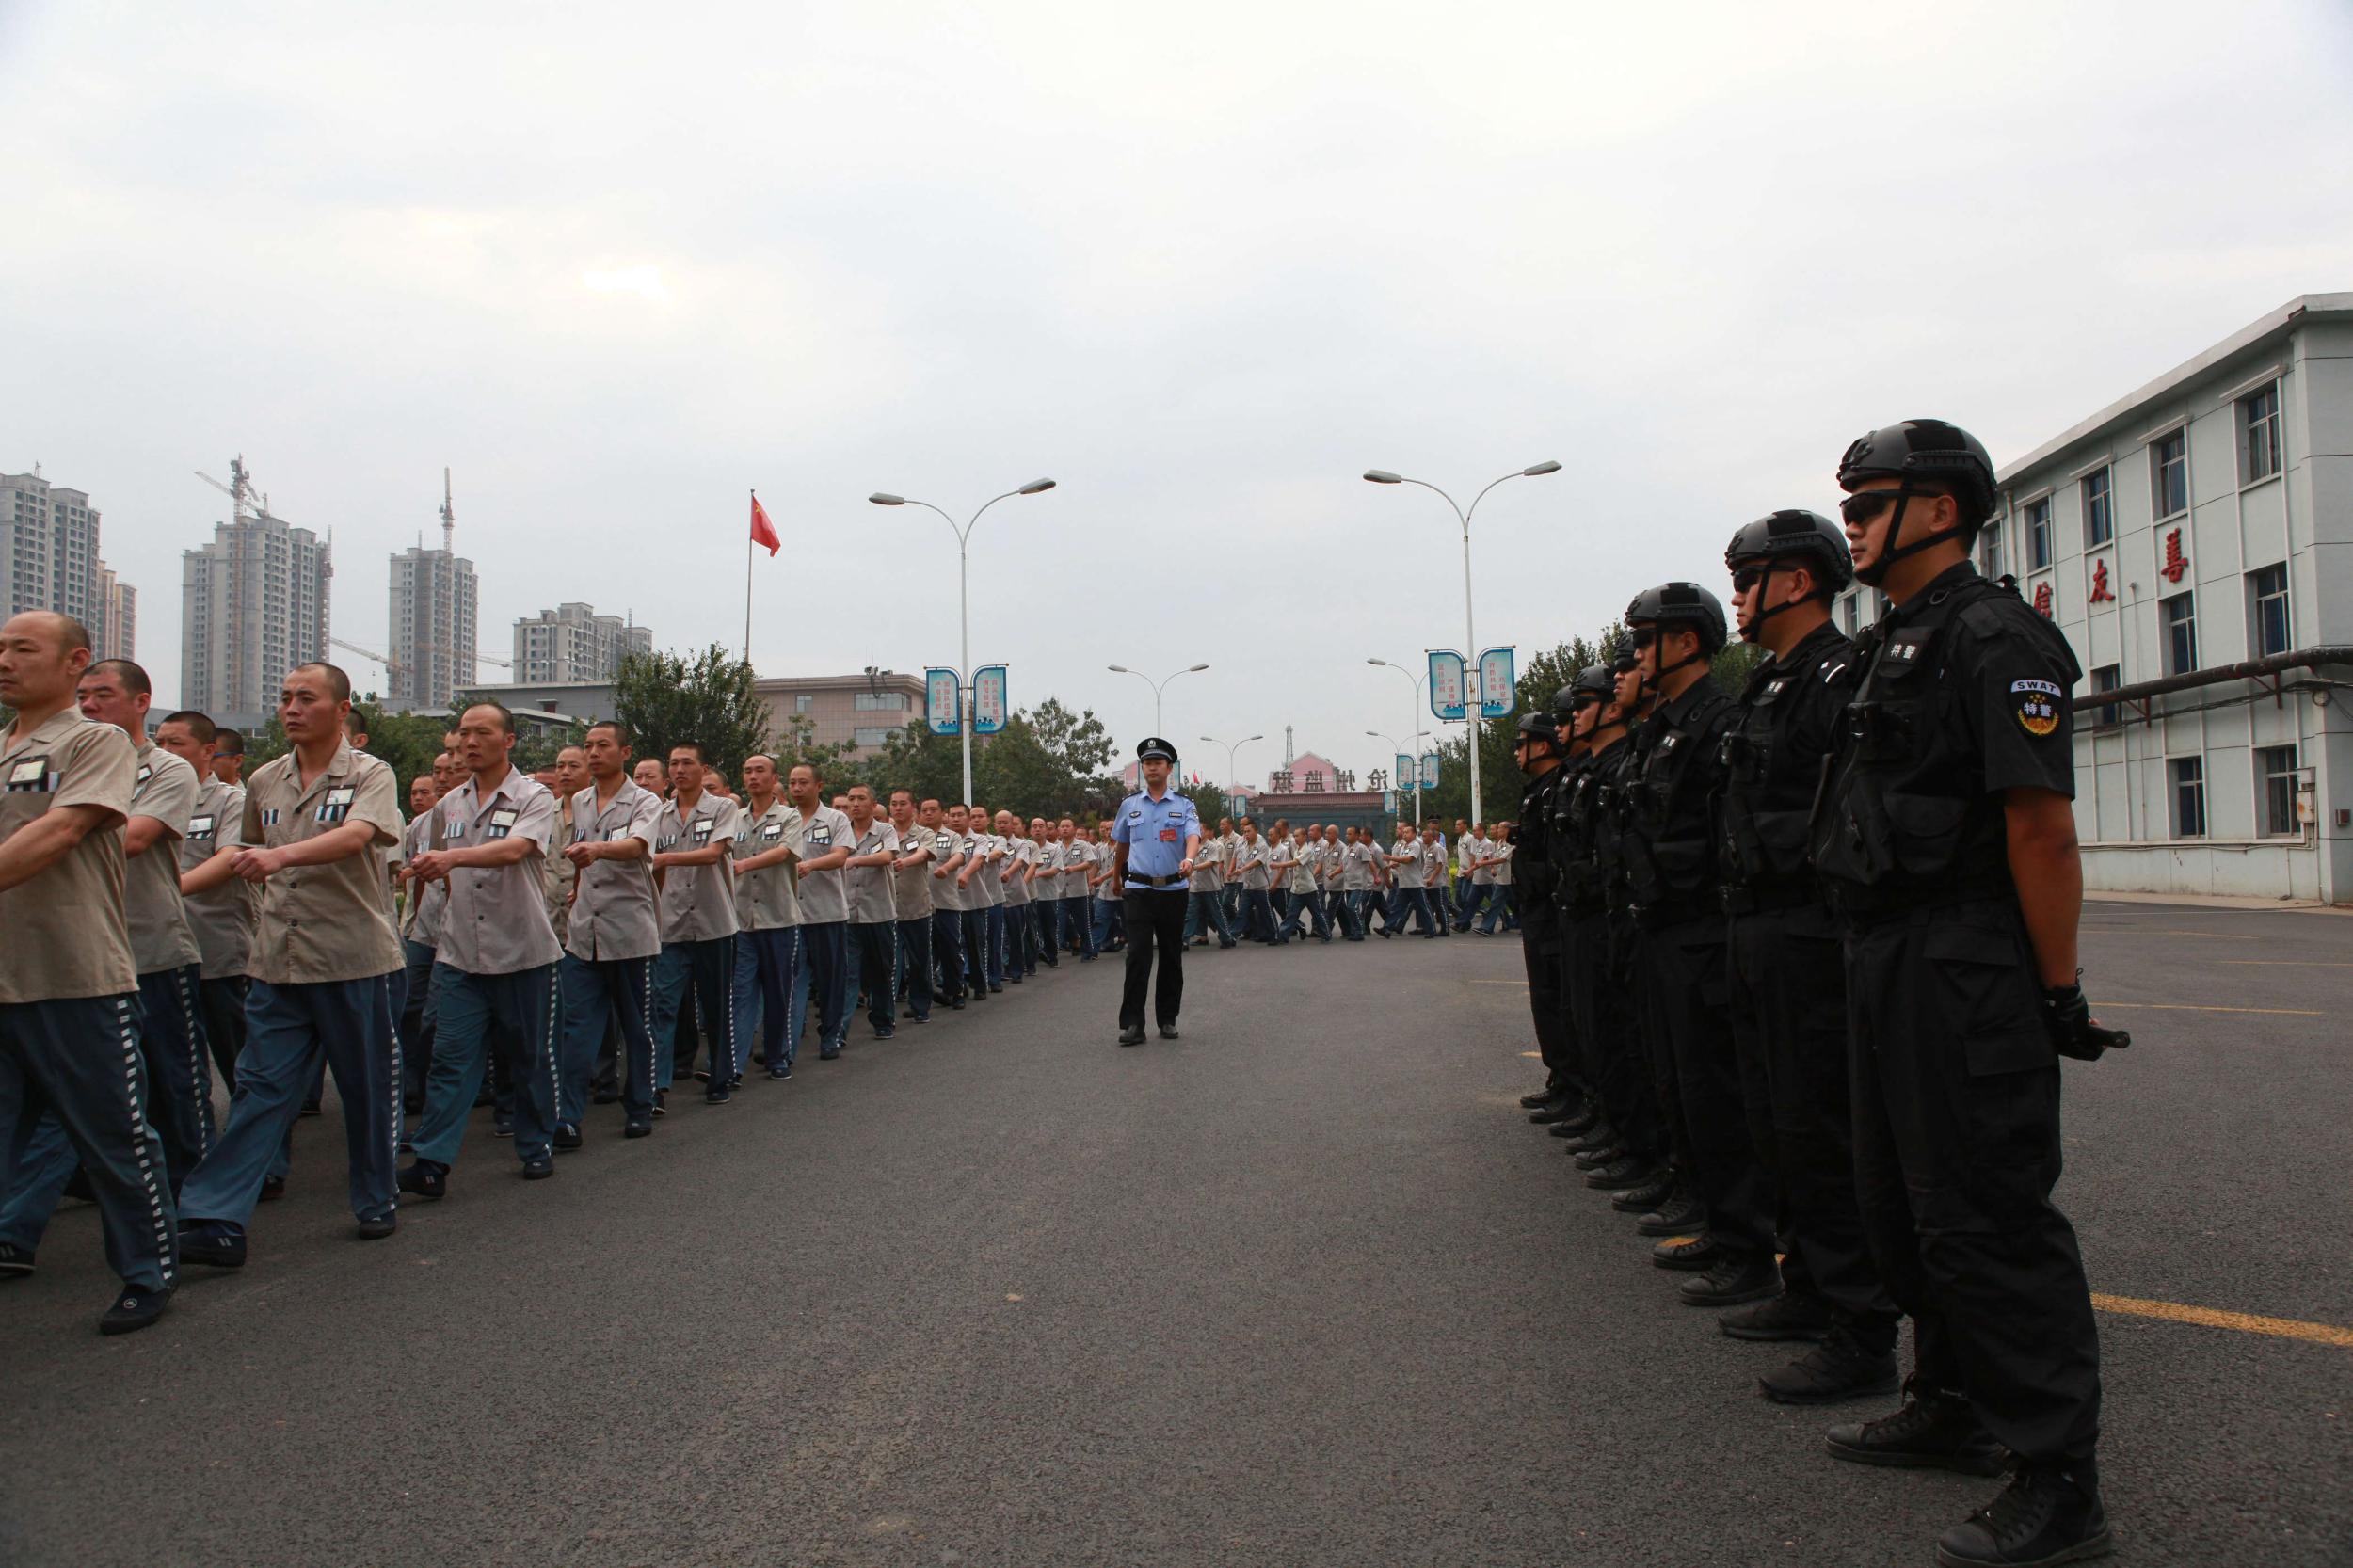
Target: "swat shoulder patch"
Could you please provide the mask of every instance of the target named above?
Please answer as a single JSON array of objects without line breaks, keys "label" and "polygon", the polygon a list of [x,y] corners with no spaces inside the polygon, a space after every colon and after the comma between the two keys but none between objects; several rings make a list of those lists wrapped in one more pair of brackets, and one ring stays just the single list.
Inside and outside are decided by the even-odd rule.
[{"label": "swat shoulder patch", "polygon": [[2038,679],[2019,679],[2010,683],[2010,696],[2020,724],[2030,734],[2038,738],[2047,737],[2056,731],[2058,724],[2058,706],[2064,695],[2055,682]]}]

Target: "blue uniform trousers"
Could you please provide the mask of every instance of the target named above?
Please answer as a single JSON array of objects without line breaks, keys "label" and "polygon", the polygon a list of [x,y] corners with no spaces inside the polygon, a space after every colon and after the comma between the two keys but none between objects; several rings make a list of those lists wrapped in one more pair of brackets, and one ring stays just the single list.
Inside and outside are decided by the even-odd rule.
[{"label": "blue uniform trousers", "polygon": [[1398,907],[1397,929],[1404,929],[1410,924],[1425,936],[1436,935],[1428,900],[1429,889],[1419,888],[1401,888],[1394,892]]},{"label": "blue uniform trousers", "polygon": [[1253,939],[1271,945],[1279,940],[1268,889],[1244,888],[1242,895],[1243,924],[1246,935]]},{"label": "blue uniform trousers", "polygon": [[986,996],[989,988],[987,950],[988,933],[987,910],[984,905],[961,910],[963,944],[968,989],[976,995]]},{"label": "blue uniform trousers", "polygon": [[820,1057],[839,1053],[846,1033],[848,1005],[846,952],[849,928],[845,920],[804,924],[801,928],[809,974],[810,993],[818,1008]]},{"label": "blue uniform trousers", "polygon": [[739,933],[735,974],[739,1038],[756,1043],[769,1071],[788,1067],[794,1062],[808,1010],[810,982],[801,926],[786,926]]},{"label": "blue uniform trousers", "polygon": [[235,1062],[244,1046],[248,982],[243,975],[200,980],[198,985],[199,1005],[203,1020],[205,1038],[217,1080],[233,1095]]},{"label": "blue uniform trousers", "polygon": [[[118,996],[0,1004],[0,1180],[35,1160],[55,1160],[33,1146],[42,1123],[53,1122],[66,1153],[88,1172],[100,1210],[105,1256],[127,1287],[150,1290],[168,1288],[175,1280],[177,1235],[173,1197],[166,1177],[162,1139],[146,1119],[146,1068],[139,1048],[140,1008],[136,992]],[[39,1238],[0,1237],[30,1249]]]},{"label": "blue uniform trousers", "polygon": [[402,1053],[392,1008],[392,976],[389,974],[354,980],[273,985],[255,979],[248,987],[248,1037],[227,1126],[182,1191],[182,1213],[188,1223],[219,1222],[241,1228],[249,1218],[264,1176],[278,1160],[318,1064],[332,1071],[345,1122],[351,1208],[360,1221],[382,1218],[395,1208]]},{"label": "blue uniform trousers", "polygon": [[911,1016],[918,1020],[928,1019],[933,1002],[932,917],[924,916],[896,922],[897,962],[900,992],[905,997]]},{"label": "blue uniform trousers", "polygon": [[1096,897],[1093,900],[1094,909],[1092,928],[1094,947],[1097,953],[1109,951],[1113,941],[1125,941],[1123,906],[1119,900]]},{"label": "blue uniform trousers", "polygon": [[[733,936],[663,944],[653,970],[652,1034],[657,1061],[657,1088],[667,1089],[680,1072],[691,1072],[696,1050],[695,1029],[708,1037],[713,1058],[710,1070],[712,1087],[726,1087],[740,1068],[741,1054],[735,1049],[733,1019]],[[686,1006],[691,988],[693,1002],[691,1013]]]},{"label": "blue uniform trousers", "polygon": [[436,948],[403,938],[405,964],[401,976],[403,995],[397,1015],[404,1049],[404,1098],[411,1110],[421,1109],[432,1057],[432,1048],[438,1018],[434,975]]},{"label": "blue uniform trousers", "polygon": [[1240,933],[1243,923],[1241,910],[1244,890],[1239,880],[1222,886],[1218,895],[1219,909],[1223,918],[1225,933],[1230,936]]},{"label": "blue uniform trousers", "polygon": [[435,967],[440,1006],[439,1040],[428,1082],[426,1111],[411,1144],[417,1156],[446,1167],[454,1163],[492,1051],[502,1044],[514,1052],[514,1144],[518,1158],[528,1162],[547,1155],[560,1098],[557,1044],[559,1003],[555,963],[502,974],[472,974],[442,962]]},{"label": "blue uniform trousers", "polygon": [[597,1058],[608,1029],[617,1022],[623,1044],[623,1058],[616,1071],[626,1118],[641,1122],[651,1115],[656,1077],[652,1003],[654,957],[585,961],[567,952],[557,964],[561,1024],[555,1122],[577,1128],[582,1125]]},{"label": "blue uniform trousers", "polygon": [[198,997],[200,967],[155,970],[136,977],[144,1018],[139,1040],[148,1070],[148,1119],[163,1140],[168,1176],[175,1192],[206,1153],[213,1136],[210,1068]]},{"label": "blue uniform trousers", "polygon": [[963,943],[963,911],[939,907],[931,916],[931,945],[938,997],[952,1003],[962,1001],[968,989]]},{"label": "blue uniform trousers", "polygon": [[1235,943],[1226,927],[1222,905],[1222,896],[1218,891],[1195,890],[1188,895],[1187,904],[1181,940],[1188,942],[1206,933],[1215,935],[1221,947],[1231,947]]},{"label": "blue uniform trousers", "polygon": [[986,931],[987,979],[992,989],[1000,989],[1008,978],[1007,969],[1006,906],[997,903],[986,909]]},{"label": "blue uniform trousers", "polygon": [[1049,968],[1058,968],[1063,933],[1061,929],[1062,899],[1038,898],[1029,905],[1032,926],[1033,962],[1041,960]]},{"label": "blue uniform trousers", "polygon": [[1096,944],[1094,935],[1093,905],[1100,902],[1081,893],[1063,900],[1063,924],[1066,937],[1072,948],[1082,960],[1092,959],[1096,955]]},{"label": "blue uniform trousers", "polygon": [[897,926],[895,921],[853,922],[848,928],[850,942],[858,954],[859,972],[864,981],[868,1020],[878,1032],[894,1030],[898,976]]}]

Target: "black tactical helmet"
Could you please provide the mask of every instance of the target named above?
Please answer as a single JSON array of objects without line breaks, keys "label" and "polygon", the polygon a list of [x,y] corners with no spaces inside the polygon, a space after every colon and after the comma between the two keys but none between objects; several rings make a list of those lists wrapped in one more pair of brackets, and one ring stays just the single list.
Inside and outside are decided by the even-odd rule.
[{"label": "black tactical helmet", "polygon": [[1567,718],[1573,714],[1575,706],[1574,698],[1577,688],[1574,683],[1558,688],[1554,695],[1551,706],[1556,720]]},{"label": "black tactical helmet", "polygon": [[1842,489],[1851,492],[1866,480],[1881,478],[1923,481],[1950,490],[1960,503],[1964,541],[1993,517],[1996,504],[1995,469],[1985,447],[1966,431],[1939,420],[1910,420],[1870,432],[1850,444],[1840,462],[1837,478]]},{"label": "black tactical helmet", "polygon": [[1851,557],[1843,531],[1828,519],[1808,509],[1781,509],[1743,526],[1735,534],[1724,554],[1728,570],[1747,561],[1798,559],[1810,563],[1820,584],[1832,595],[1843,590],[1852,580]]},{"label": "black tactical helmet", "polygon": [[1610,664],[1597,664],[1583,668],[1568,690],[1574,695],[1593,695],[1607,702],[1614,696],[1614,675]]},{"label": "black tactical helmet", "polygon": [[1524,713],[1517,721],[1516,731],[1519,736],[1543,741],[1557,746],[1561,738],[1555,719],[1550,713]]},{"label": "black tactical helmet", "polygon": [[[1606,667],[1613,676],[1632,672],[1637,666],[1637,656],[1630,646],[1621,646],[1610,655]],[[1611,686],[1614,691],[1614,680]]]},{"label": "black tactical helmet", "polygon": [[1687,627],[1698,632],[1703,655],[1711,655],[1725,647],[1728,630],[1724,607],[1712,592],[1694,583],[1677,581],[1641,591],[1629,604],[1624,617],[1628,627],[1647,623],[1662,627]]}]

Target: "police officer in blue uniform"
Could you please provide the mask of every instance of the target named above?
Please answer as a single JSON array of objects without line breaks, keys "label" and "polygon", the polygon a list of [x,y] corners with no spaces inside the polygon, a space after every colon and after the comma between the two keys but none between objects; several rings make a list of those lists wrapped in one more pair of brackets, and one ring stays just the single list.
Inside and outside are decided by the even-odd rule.
[{"label": "police officer in blue uniform", "polygon": [[1160,1037],[1175,1040],[1182,993],[1182,931],[1188,901],[1188,882],[1202,838],[1201,824],[1193,803],[1169,786],[1177,753],[1167,740],[1150,736],[1138,749],[1143,788],[1120,804],[1112,829],[1117,884],[1122,889],[1122,914],[1128,942],[1118,1044],[1125,1048],[1143,1044],[1145,998],[1157,950],[1160,968],[1153,1007]]}]

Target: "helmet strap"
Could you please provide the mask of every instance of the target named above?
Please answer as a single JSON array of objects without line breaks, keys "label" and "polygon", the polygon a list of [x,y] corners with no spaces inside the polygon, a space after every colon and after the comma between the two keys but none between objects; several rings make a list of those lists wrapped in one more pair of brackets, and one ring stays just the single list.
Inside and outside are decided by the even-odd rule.
[{"label": "helmet strap", "polygon": [[1906,543],[1898,543],[1899,532],[1909,500],[1915,495],[1941,493],[1915,491],[1906,487],[1893,492],[1897,498],[1894,512],[1890,519],[1884,546],[1868,569],[1855,568],[1855,578],[1868,586],[1878,586],[1890,568],[1897,561],[1932,548],[1949,538],[1966,544],[1965,536],[1957,532],[1946,534],[1929,532]]}]

